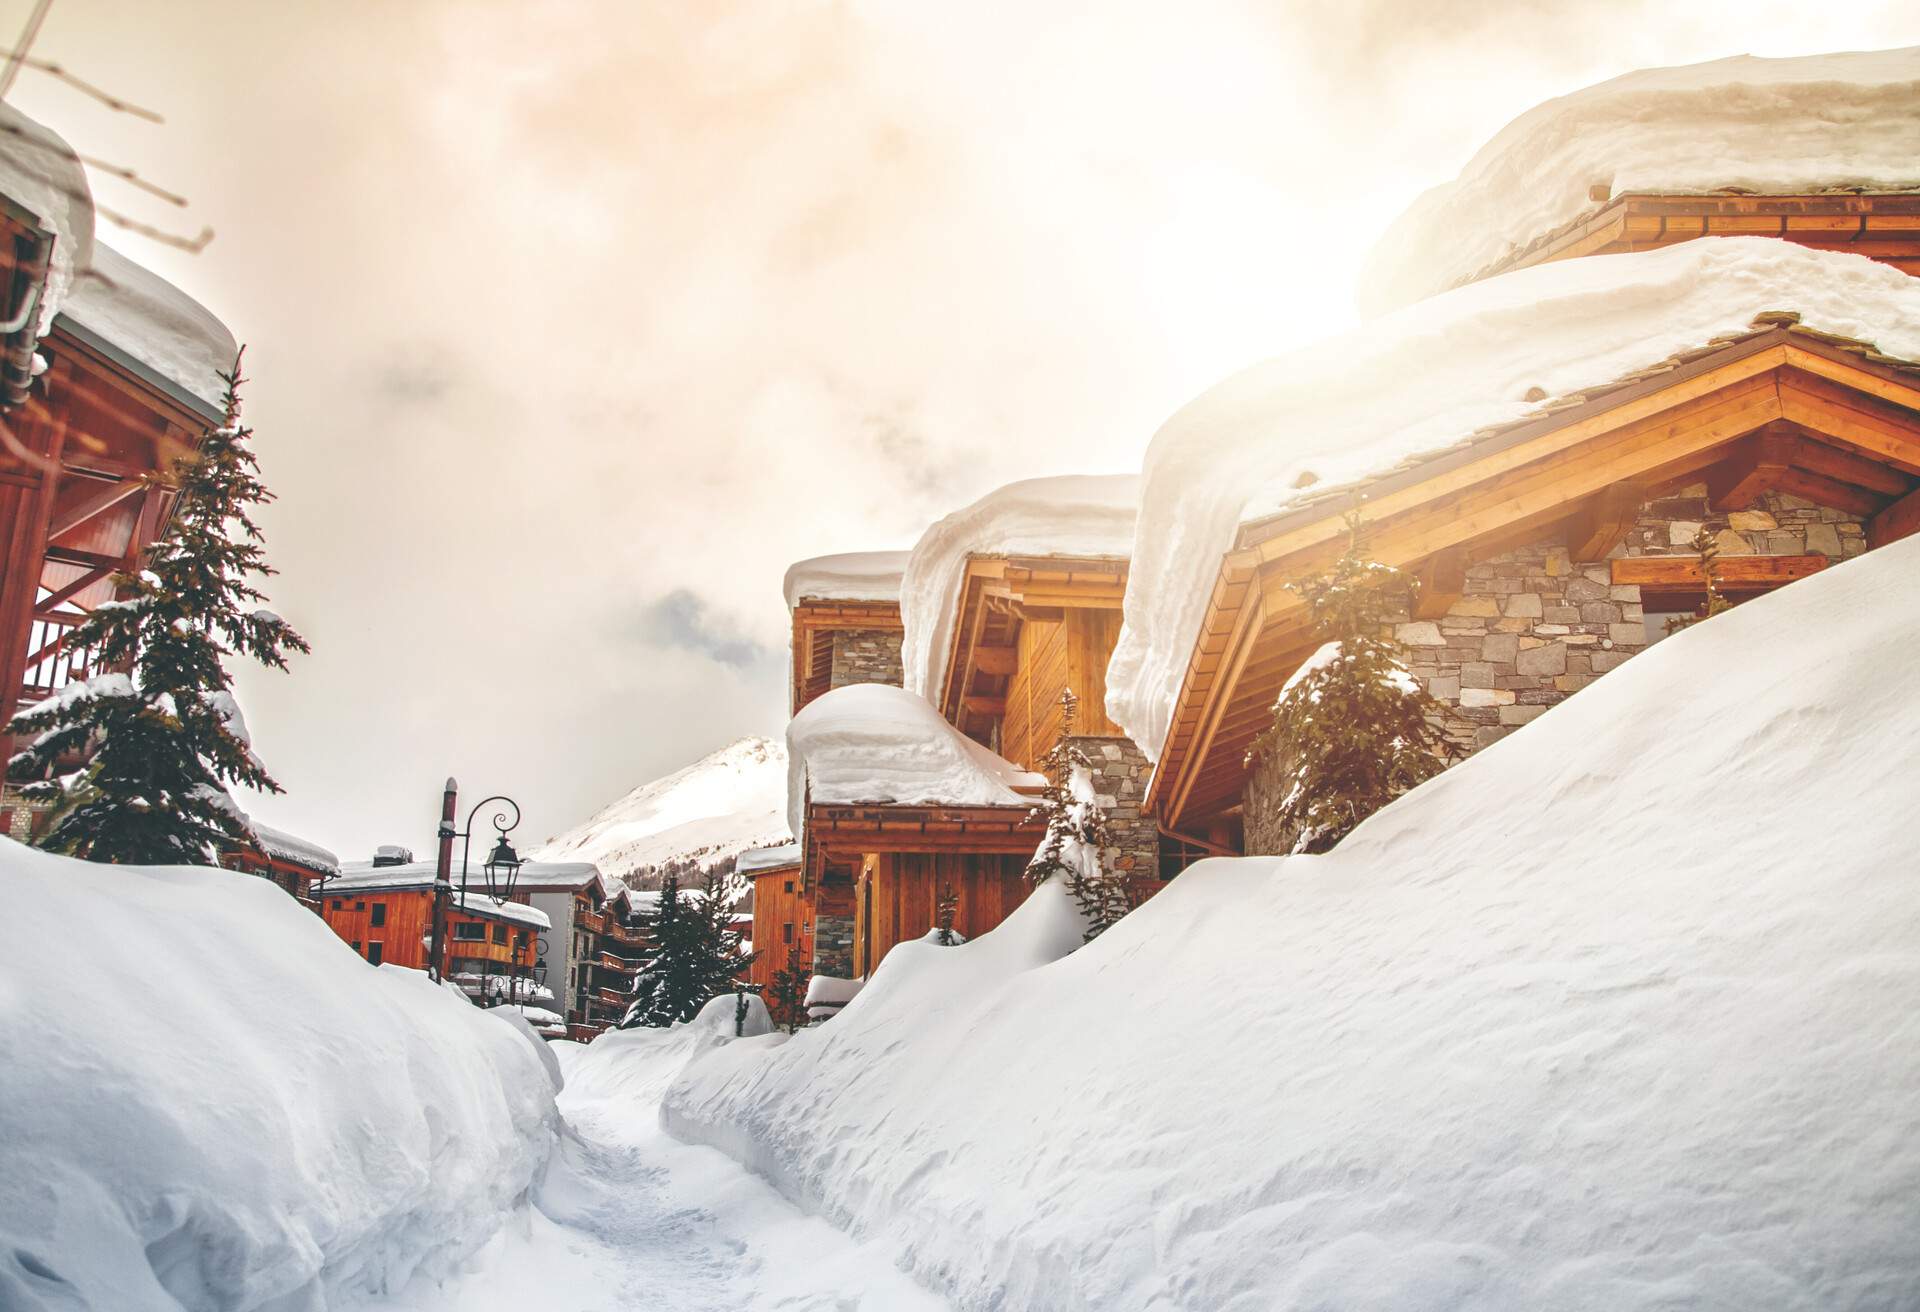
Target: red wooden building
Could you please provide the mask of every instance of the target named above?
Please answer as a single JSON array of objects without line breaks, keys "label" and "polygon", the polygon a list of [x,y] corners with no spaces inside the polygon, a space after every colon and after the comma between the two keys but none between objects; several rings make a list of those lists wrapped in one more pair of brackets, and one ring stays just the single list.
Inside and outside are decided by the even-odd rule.
[{"label": "red wooden building", "polygon": [[[237,351],[231,335],[213,316],[169,284],[93,240],[93,209],[83,169],[66,142],[5,106],[0,108],[10,147],[0,162],[0,421],[0,700],[8,714],[95,672],[89,652],[68,649],[64,637],[92,607],[113,598],[112,574],[135,569],[166,523],[173,497],[165,481],[177,460],[192,453],[203,431],[222,420],[220,369],[231,369]],[[30,811],[11,793],[0,795],[10,833],[24,838],[34,822]]]},{"label": "red wooden building", "polygon": [[[430,965],[434,903],[432,867],[425,862],[387,867],[356,867],[320,886],[319,912],[339,937],[372,964],[389,964],[424,970]],[[477,999],[540,1002],[532,974],[538,951],[536,939],[551,928],[547,915],[521,902],[499,902],[472,886],[463,894],[456,888],[449,907],[445,975]]]}]

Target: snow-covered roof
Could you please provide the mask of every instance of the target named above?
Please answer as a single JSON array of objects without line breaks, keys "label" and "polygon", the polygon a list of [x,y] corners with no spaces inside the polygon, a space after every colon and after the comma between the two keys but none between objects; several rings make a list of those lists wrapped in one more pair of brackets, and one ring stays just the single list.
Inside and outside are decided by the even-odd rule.
[{"label": "snow-covered roof", "polygon": [[798,865],[802,857],[802,847],[797,841],[743,852],[738,858],[735,869],[737,874],[748,874]]},{"label": "snow-covered roof", "polygon": [[791,610],[803,600],[888,602],[897,600],[909,553],[904,551],[886,551],[836,554],[798,561],[789,568],[784,578],[784,593],[787,606]]},{"label": "snow-covered roof", "polygon": [[1773,59],[1745,55],[1686,66],[1636,71],[1539,105],[1508,125],[1471,159],[1455,180],[1426,192],[1391,226],[1370,257],[1361,281],[1362,308],[1374,313],[1453,286],[1598,207],[1589,192],[1696,194],[1732,190],[1785,194],[1834,190],[1905,191],[1920,189],[1920,46],[1902,49]]},{"label": "snow-covered roof", "polygon": [[90,271],[76,282],[61,309],[64,326],[116,354],[202,412],[218,417],[222,412],[225,385],[219,374],[232,371],[239,348],[230,331],[210,312],[177,288],[104,244],[95,246]]},{"label": "snow-covered roof", "polygon": [[1132,549],[1140,479],[1130,475],[1042,477],[1008,484],[933,524],[912,549],[900,591],[904,632],[902,660],[905,687],[934,702],[941,697],[953,622],[969,557],[1007,555],[1126,558]]},{"label": "snow-covered roof", "polygon": [[36,315],[40,333],[45,331],[79,275],[95,259],[93,202],[84,169],[76,153],[59,135],[26,117],[11,106],[0,102],[0,194],[31,215],[54,239],[47,292]]},{"label": "snow-covered roof", "polygon": [[253,821],[252,829],[259,847],[269,857],[293,864],[328,875],[336,874],[340,868],[339,859],[334,853],[305,839]]},{"label": "snow-covered roof", "polygon": [[806,801],[830,804],[885,803],[904,805],[1027,806],[1031,801],[1014,790],[1044,786],[1044,777],[1021,769],[952,728],[923,698],[896,687],[858,683],[830,691],[799,711],[787,729],[790,763],[789,824],[794,834],[802,831]]},{"label": "snow-covered roof", "polygon": [[[416,862],[412,864],[374,868],[365,863],[349,863],[343,866],[339,875],[326,883],[321,891],[322,897],[355,896],[378,891],[399,891],[418,890],[431,887],[436,871],[434,862]],[[468,891],[463,897],[459,891],[459,871],[453,871],[454,904],[469,913],[546,928],[552,923],[546,913],[524,904],[513,902],[499,903],[486,893],[484,873],[471,865],[468,872]],[[536,864],[529,862],[522,869],[523,878],[516,884],[516,892],[524,891],[524,873]]]},{"label": "snow-covered roof", "polygon": [[1163,426],[1149,447],[1122,633],[1108,669],[1107,711],[1149,755],[1157,757],[1221,559],[1243,524],[1456,447],[1485,426],[1511,422],[1538,410],[1528,395],[1553,397],[1614,380],[1726,335],[1744,332],[1762,311],[1796,311],[1810,328],[1877,343],[1889,355],[1920,360],[1920,280],[1858,256],[1819,251],[1768,238],[1714,238],[1643,253],[1592,257],[1537,266],[1457,289],[1235,375],[1185,406]]}]

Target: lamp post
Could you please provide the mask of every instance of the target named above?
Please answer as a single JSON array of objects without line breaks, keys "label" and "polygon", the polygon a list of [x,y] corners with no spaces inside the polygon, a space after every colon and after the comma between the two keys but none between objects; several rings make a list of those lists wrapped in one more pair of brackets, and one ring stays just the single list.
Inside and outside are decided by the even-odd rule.
[{"label": "lamp post", "polygon": [[455,830],[458,784],[451,776],[444,787],[440,823],[437,831],[438,847],[434,888],[433,945],[429,971],[436,982],[444,978],[449,906],[452,900],[451,859],[454,838],[462,839],[460,886],[462,907],[468,890],[468,866],[474,818],[482,808],[497,802],[512,810],[510,822],[505,809],[495,812],[489,820],[497,835],[493,850],[483,865],[489,895],[500,905],[510,899],[522,863],[506,837],[522,820],[519,805],[506,795],[494,795],[481,800],[470,809],[465,829]]}]

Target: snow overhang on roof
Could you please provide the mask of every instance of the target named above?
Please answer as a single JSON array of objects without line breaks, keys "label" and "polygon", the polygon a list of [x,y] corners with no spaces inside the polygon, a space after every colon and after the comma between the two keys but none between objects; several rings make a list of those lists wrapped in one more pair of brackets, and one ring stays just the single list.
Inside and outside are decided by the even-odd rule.
[{"label": "snow overhang on roof", "polygon": [[897,602],[909,553],[904,551],[886,551],[836,554],[796,562],[788,570],[782,584],[787,607],[792,610],[805,601]]},{"label": "snow overhang on roof", "polygon": [[1360,302],[1367,313],[1382,312],[1470,280],[1591,213],[1610,198],[1630,194],[1920,192],[1920,46],[1902,49],[1775,59],[1740,56],[1687,66],[1640,70],[1541,104],[1512,122],[1476,153],[1455,180],[1426,192],[1390,227],[1369,258],[1361,279]]},{"label": "snow overhang on roof", "polygon": [[798,865],[802,855],[801,846],[797,841],[753,850],[741,854],[736,860],[735,873],[743,875],[752,875],[769,871],[785,869]]},{"label": "snow overhang on roof", "polygon": [[[50,263],[45,287],[28,327],[34,338],[44,334],[79,274],[90,266],[94,258],[94,207],[85,172],[77,154],[58,134],[33,121],[9,105],[0,102],[0,197],[17,216],[39,228],[51,240]],[[5,307],[6,315],[17,313],[18,305]]]},{"label": "snow overhang on roof", "polygon": [[941,702],[961,585],[970,558],[978,556],[1015,556],[1125,559],[1132,552],[1140,482],[1135,474],[1038,478],[1005,485],[931,526],[913,549],[901,584],[904,686],[931,702]]},{"label": "snow overhang on roof", "polygon": [[949,726],[923,698],[896,687],[861,683],[837,688],[814,701],[791,720],[787,733],[789,750],[789,826],[795,834],[803,832],[807,804],[949,805],[1024,808],[1032,803],[1016,789],[1039,790],[1045,777],[1021,769]]},{"label": "snow overhang on roof", "polygon": [[220,374],[233,371],[239,348],[231,333],[216,317],[179,289],[105,245],[96,245],[91,267],[75,284],[55,323],[194,411],[216,422],[223,418],[225,383]]},{"label": "snow overhang on roof", "polygon": [[[1869,450],[1912,470],[1920,404],[1912,361],[1920,360],[1920,280],[1864,259],[1758,238],[1721,238],[1646,253],[1541,265],[1463,288],[1232,378],[1173,417],[1149,447],[1140,536],[1126,599],[1126,625],[1109,671],[1108,710],[1159,763],[1148,799],[1163,821],[1177,824],[1196,759],[1224,773],[1244,717],[1279,686],[1286,626],[1298,605],[1283,585],[1344,532],[1339,518],[1350,507],[1371,518],[1370,542],[1386,563],[1406,565],[1443,545],[1575,510],[1566,479],[1540,483],[1520,498],[1498,476],[1522,460],[1553,464],[1604,440],[1619,442],[1590,459],[1580,487],[1655,474],[1683,457],[1694,467],[1733,455],[1732,443],[1775,419]],[[1854,397],[1835,412],[1821,398],[1836,389]],[[1623,443],[1628,423],[1651,425],[1636,443]],[[1444,516],[1429,503],[1448,493]]]},{"label": "snow overhang on roof", "polygon": [[336,875],[340,869],[339,857],[327,849],[294,835],[254,822],[252,827],[258,846],[268,857],[304,868],[326,876]]}]

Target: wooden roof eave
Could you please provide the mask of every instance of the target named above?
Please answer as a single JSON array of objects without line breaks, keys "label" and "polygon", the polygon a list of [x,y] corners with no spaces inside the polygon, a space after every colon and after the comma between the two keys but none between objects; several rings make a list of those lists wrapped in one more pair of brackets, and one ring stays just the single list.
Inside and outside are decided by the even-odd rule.
[{"label": "wooden roof eave", "polygon": [[[1688,404],[1717,407],[1700,411],[1691,440],[1697,445],[1722,443],[1769,420],[1787,417],[1824,432],[1849,424],[1839,435],[1895,464],[1899,453],[1913,457],[1913,429],[1861,411],[1847,411],[1838,424],[1800,377],[1836,383],[1908,413],[1920,412],[1920,367],[1879,355],[1869,346],[1781,322],[1681,358],[1674,366],[1593,391],[1587,399],[1475,435],[1443,452],[1367,484],[1243,526],[1216,578],[1146,798],[1147,809],[1168,824],[1186,823],[1199,769],[1204,767],[1240,676],[1255,658],[1258,643],[1294,616],[1299,600],[1283,589],[1306,553],[1333,549],[1345,531],[1343,516],[1364,497],[1369,516],[1376,523],[1606,436],[1624,433]],[[1643,439],[1643,461],[1656,461],[1657,444]],[[1537,521],[1542,506],[1527,511]]]}]

